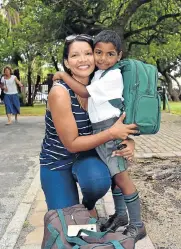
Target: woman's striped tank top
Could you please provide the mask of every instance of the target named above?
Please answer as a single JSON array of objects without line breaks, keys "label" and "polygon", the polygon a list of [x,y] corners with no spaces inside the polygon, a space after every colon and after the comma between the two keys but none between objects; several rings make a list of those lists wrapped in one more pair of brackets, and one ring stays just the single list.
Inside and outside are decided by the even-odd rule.
[{"label": "woman's striped tank top", "polygon": [[[46,110],[45,121],[45,136],[42,143],[42,146],[40,154],[40,165],[43,166],[48,167],[52,170],[59,169],[64,169],[71,166],[75,160],[78,156],[78,153],[70,153],[64,146],[60,140],[57,133],[52,120],[51,113],[49,110]],[[72,112],[76,121],[78,129],[79,135],[79,136],[83,136],[92,134],[92,129],[88,114],[85,110],[82,109],[76,97],[74,92],[63,82],[62,81],[56,84],[60,84],[68,90],[71,98]]]}]

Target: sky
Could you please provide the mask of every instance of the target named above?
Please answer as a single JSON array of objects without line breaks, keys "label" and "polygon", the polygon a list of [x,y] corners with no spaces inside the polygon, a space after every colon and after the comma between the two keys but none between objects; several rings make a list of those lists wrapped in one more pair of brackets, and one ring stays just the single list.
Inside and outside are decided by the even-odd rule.
[{"label": "sky", "polygon": [[0,0],[0,4],[5,3],[9,2],[6,0]]}]

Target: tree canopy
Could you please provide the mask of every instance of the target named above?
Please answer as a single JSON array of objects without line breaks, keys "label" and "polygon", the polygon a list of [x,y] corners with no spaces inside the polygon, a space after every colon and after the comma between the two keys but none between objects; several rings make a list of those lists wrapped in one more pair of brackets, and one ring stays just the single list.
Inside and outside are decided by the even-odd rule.
[{"label": "tree canopy", "polygon": [[66,36],[73,33],[79,34],[84,33],[95,35],[103,29],[113,29],[121,36],[123,44],[123,49],[125,56],[137,58],[156,65],[168,87],[171,96],[173,95],[171,78],[173,79],[180,74],[180,70],[175,71],[176,76],[171,71],[176,69],[180,62],[181,54],[181,10],[181,0],[85,0],[10,0],[4,8],[7,14],[3,22],[2,18],[0,25],[0,56],[1,64],[9,60],[17,65],[20,60],[26,65],[27,72],[30,73],[30,79],[33,70],[33,66],[40,61],[52,64],[58,71],[58,65],[61,61],[62,44]]}]

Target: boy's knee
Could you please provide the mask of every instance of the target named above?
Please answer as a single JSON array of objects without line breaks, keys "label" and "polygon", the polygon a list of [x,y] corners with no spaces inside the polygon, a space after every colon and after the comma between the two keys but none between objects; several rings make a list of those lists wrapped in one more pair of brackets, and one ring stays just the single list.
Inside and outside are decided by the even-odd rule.
[{"label": "boy's knee", "polygon": [[125,187],[125,185],[128,186],[131,184],[131,186],[133,182],[131,178],[130,178],[128,173],[127,170],[126,171],[116,174],[114,177],[115,184],[120,188],[123,187]]}]

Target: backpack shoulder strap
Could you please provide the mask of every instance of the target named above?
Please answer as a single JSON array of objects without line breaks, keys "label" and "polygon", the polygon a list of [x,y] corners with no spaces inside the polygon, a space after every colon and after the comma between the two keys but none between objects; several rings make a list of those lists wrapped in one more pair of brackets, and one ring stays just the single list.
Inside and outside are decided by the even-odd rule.
[{"label": "backpack shoulder strap", "polygon": [[114,65],[106,70],[102,73],[101,78],[106,74],[108,73],[106,72],[112,71],[110,70],[121,69],[122,65],[120,60],[119,62],[118,62]]},{"label": "backpack shoulder strap", "polygon": [[102,77],[108,72],[111,70],[120,69],[120,70],[124,67],[126,63],[130,62],[130,63],[134,61],[136,62],[138,60],[130,59],[124,59],[117,62],[117,63],[103,72],[101,76]]}]

